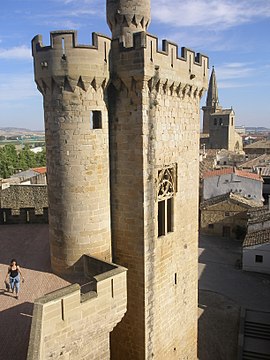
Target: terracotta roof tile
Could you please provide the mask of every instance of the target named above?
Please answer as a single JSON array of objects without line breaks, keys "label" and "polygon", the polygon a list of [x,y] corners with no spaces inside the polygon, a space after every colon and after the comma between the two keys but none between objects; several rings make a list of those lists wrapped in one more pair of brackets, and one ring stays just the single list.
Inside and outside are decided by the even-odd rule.
[{"label": "terracotta roof tile", "polygon": [[259,156],[258,156],[243,163],[238,167],[240,168],[248,168],[259,167],[266,166],[270,164],[270,154],[263,154]]},{"label": "terracotta roof tile", "polygon": [[246,146],[245,145],[245,149],[266,149],[270,148],[270,140],[262,139],[264,140],[260,140]]},{"label": "terracotta roof tile", "polygon": [[238,194],[235,194],[231,192],[225,194],[217,196],[214,197],[203,201],[200,206],[201,209],[205,209],[209,206],[222,202],[226,200],[230,200],[234,202],[239,203],[246,206],[248,208],[258,208],[261,206],[261,202],[246,198]]},{"label": "terracotta roof tile", "polygon": [[253,173],[236,169],[237,168],[230,167],[232,168],[226,168],[217,170],[209,171],[203,174],[203,178],[218,176],[229,174],[233,174],[233,173],[240,177],[243,177],[255,180],[262,181],[263,181],[260,175],[256,173]]},{"label": "terracotta roof tile", "polygon": [[38,167],[36,168],[32,168],[32,170],[41,174],[45,174],[46,172],[46,167]]},{"label": "terracotta roof tile", "polygon": [[247,234],[243,243],[243,247],[248,247],[262,244],[266,243],[270,243],[270,228],[266,229],[252,232]]}]

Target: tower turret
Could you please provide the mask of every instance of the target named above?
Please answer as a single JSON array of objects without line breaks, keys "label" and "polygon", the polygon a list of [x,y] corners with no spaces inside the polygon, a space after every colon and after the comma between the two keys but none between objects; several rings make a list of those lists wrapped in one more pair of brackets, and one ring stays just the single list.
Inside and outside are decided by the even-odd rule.
[{"label": "tower turret", "polygon": [[111,258],[111,250],[109,174],[108,125],[106,101],[104,90],[109,79],[109,68],[107,57],[111,41],[107,37],[93,35],[93,46],[78,45],[77,40],[77,33],[73,31],[57,31],[51,33],[51,46],[43,46],[41,35],[36,36],[32,42],[35,72],[35,80],[44,100],[44,108],[47,166],[49,210],[49,231],[52,267],[55,273],[61,274],[75,272],[81,269],[82,265],[81,256],[87,254],[109,262]]},{"label": "tower turret", "polygon": [[142,31],[146,31],[151,19],[150,12],[150,0],[107,0],[107,22],[112,32],[112,39],[119,39],[122,44],[126,47],[131,47],[133,44],[133,34]]}]

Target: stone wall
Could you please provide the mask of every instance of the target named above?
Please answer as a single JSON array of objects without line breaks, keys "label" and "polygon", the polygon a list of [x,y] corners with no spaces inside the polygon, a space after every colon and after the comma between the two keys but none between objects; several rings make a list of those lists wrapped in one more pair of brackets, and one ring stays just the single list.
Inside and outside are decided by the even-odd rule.
[{"label": "stone wall", "polygon": [[224,234],[224,226],[230,228],[230,237],[235,238],[237,237],[238,232],[240,227],[244,230],[248,229],[247,228],[248,216],[248,207],[239,205],[233,203],[229,201],[224,201],[217,204],[209,206],[201,211],[200,219],[201,218],[200,224],[201,232],[204,234],[223,236]]},{"label": "stone wall", "polygon": [[[112,55],[115,78],[110,90],[111,158],[113,257],[114,261],[128,268],[128,313],[112,332],[112,359],[197,359],[197,250],[198,230],[199,130],[199,101],[207,85],[208,67],[207,58],[197,56],[191,51],[183,49],[179,57],[177,45],[164,42],[163,51],[157,50],[157,39],[151,35],[137,34],[134,39],[135,49],[119,50],[116,41],[112,45]],[[158,237],[158,197],[159,175],[165,168],[172,168],[175,175],[175,188],[173,198],[173,231],[163,236]]]},{"label": "stone wall", "polygon": [[51,32],[51,46],[43,46],[41,36],[36,36],[33,40],[32,44],[35,63],[35,79],[39,89],[44,97],[44,103],[48,190],[50,227],[49,232],[51,252],[51,260],[53,271],[59,274],[82,270],[82,265],[78,261],[82,255],[87,253],[107,261],[111,260],[110,200],[109,185],[109,146],[108,121],[105,90],[109,79],[109,61],[110,39],[105,36],[93,35],[93,45],[86,46],[77,44],[77,33],[73,31]]},{"label": "stone wall", "polygon": [[95,359],[106,360],[110,360],[109,334],[117,323],[121,320],[125,313],[127,304],[126,287],[126,269],[91,258],[87,256],[86,263],[90,262],[89,266],[94,271],[95,267],[98,274],[94,276],[95,290],[82,295],[78,284],[71,285],[67,287],[46,295],[35,301],[27,360],[58,360],[62,359],[77,360],[91,360]]},{"label": "stone wall", "polygon": [[229,174],[225,174],[214,176],[210,176],[203,179],[203,199],[205,200],[221,195],[231,192],[233,192],[242,196],[259,202],[262,201],[262,192],[263,182],[258,179],[253,179],[238,175],[234,173]]},{"label": "stone wall", "polygon": [[33,223],[48,223],[48,206],[47,185],[10,185],[9,187],[2,190],[0,190],[0,224]]}]

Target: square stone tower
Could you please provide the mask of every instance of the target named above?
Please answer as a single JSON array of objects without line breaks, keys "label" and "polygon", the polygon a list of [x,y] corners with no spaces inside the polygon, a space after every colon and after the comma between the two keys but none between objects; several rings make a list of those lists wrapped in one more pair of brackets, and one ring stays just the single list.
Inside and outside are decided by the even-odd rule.
[{"label": "square stone tower", "polygon": [[[208,58],[185,48],[179,50],[177,45],[163,40],[162,49],[158,50],[158,38],[146,33],[150,20],[150,0],[107,0],[107,20],[112,33],[112,40],[97,36],[92,47],[77,45],[75,32],[52,33],[51,47],[43,47],[39,36],[33,42],[36,81],[44,97],[49,179],[50,227],[52,262],[56,272],[80,271],[79,258],[87,253],[103,260],[108,260],[128,268],[128,311],[122,320],[111,333],[111,359],[118,360],[170,359],[197,360],[197,281],[199,148],[200,121],[199,116],[200,99],[207,87],[208,71]],[[110,167],[110,187],[108,183],[108,163]]]},{"label": "square stone tower", "polygon": [[163,41],[162,51],[158,49],[158,39],[145,32],[150,20],[150,0],[138,1],[117,1],[107,0],[107,20],[112,31],[111,60],[111,81],[108,91],[110,137],[112,241],[113,261],[128,268],[128,312],[111,334],[112,359],[197,359],[197,289],[198,209],[198,157],[200,124],[199,117],[199,102],[208,82],[208,59],[184,48],[179,52],[176,44]]}]

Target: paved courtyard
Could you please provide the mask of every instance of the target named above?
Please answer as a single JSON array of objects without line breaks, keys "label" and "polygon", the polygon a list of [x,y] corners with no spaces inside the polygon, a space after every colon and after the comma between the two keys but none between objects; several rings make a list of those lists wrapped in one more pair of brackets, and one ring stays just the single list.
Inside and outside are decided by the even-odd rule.
[{"label": "paved courtyard", "polygon": [[[257,310],[270,311],[270,276],[266,275],[244,272],[236,266],[241,256],[240,245],[237,241],[220,238],[201,236],[199,247],[199,328],[200,360],[220,360],[225,359],[234,360],[233,354],[237,345],[238,317],[240,306]],[[69,284],[69,282],[51,273],[48,238],[48,225],[26,225],[5,225],[0,227],[0,337],[1,341],[0,352],[0,360],[26,360],[34,300],[47,293]],[[17,259],[22,268],[25,281],[21,288],[20,297],[17,301],[12,294],[4,292],[4,281],[9,262],[13,257]],[[227,353],[224,350],[224,344],[229,344]],[[205,348],[209,349],[207,353],[201,350]]]},{"label": "paved courtyard", "polygon": [[255,310],[270,311],[270,275],[242,271],[236,264],[241,260],[241,249],[240,242],[235,240],[208,236],[201,236],[199,244],[199,288],[219,293],[233,300],[237,305]]},{"label": "paved courtyard", "polygon": [[241,258],[241,247],[239,242],[234,240],[208,236],[201,236],[199,244],[199,317],[198,325],[199,331],[198,341],[199,345],[198,353],[200,360],[236,360],[238,349],[238,337],[240,314],[241,307],[250,309],[266,311],[270,312],[270,275],[265,275],[242,271],[239,267],[239,263]]},{"label": "paved courtyard", "polygon": [[[0,349],[0,360],[25,360],[26,358],[28,344],[32,317],[33,303],[35,299],[47,293],[70,284],[66,280],[62,279],[51,273],[50,266],[49,248],[48,239],[48,225],[2,225],[0,228],[0,340],[1,344]],[[12,258],[16,258],[21,267],[25,281],[21,286],[20,296],[17,301],[13,294],[4,292],[4,283],[5,277],[9,263]]]}]

